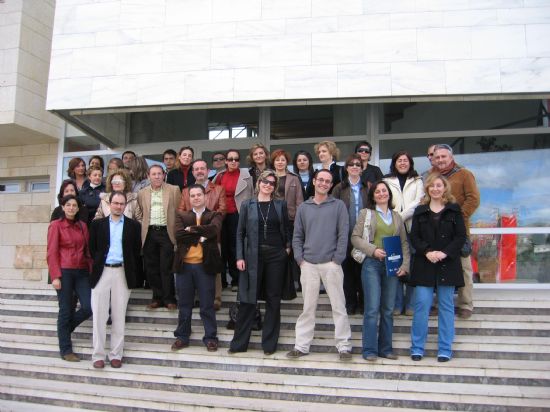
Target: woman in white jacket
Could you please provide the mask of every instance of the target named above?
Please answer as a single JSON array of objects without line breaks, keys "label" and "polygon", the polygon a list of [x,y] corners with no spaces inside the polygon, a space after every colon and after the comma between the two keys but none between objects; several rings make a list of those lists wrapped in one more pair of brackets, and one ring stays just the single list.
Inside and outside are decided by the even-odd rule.
[{"label": "woman in white jacket", "polygon": [[[399,214],[405,225],[407,234],[411,231],[412,217],[415,209],[419,204],[424,195],[422,179],[414,169],[414,162],[410,154],[405,151],[398,151],[392,157],[390,168],[390,173],[383,178],[388,184],[392,193],[393,201],[393,210]],[[414,289],[408,286],[404,290],[404,285],[400,283],[397,288],[394,310],[394,316],[399,316],[403,312],[410,317],[413,313],[413,308],[412,296]]]}]

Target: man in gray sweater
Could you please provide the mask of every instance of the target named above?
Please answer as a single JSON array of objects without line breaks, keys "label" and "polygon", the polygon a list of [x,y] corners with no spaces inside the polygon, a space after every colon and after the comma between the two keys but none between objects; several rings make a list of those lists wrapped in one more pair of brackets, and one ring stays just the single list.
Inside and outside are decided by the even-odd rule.
[{"label": "man in gray sweater", "polygon": [[319,294],[321,280],[330,300],[335,328],[335,338],[340,360],[346,361],[351,359],[351,330],[345,306],[345,298],[343,290],[343,273],[341,265],[346,255],[348,236],[349,219],[345,204],[340,200],[327,195],[332,186],[332,174],[327,170],[323,169],[316,172],[313,177],[313,183],[315,190],[314,196],[300,205],[297,211],[294,224],[293,246],[294,256],[301,269],[301,277],[303,301],[303,310],[296,323],[296,339],[294,349],[287,353],[287,357],[295,359],[307,355],[314,335],[315,321],[315,315]]}]

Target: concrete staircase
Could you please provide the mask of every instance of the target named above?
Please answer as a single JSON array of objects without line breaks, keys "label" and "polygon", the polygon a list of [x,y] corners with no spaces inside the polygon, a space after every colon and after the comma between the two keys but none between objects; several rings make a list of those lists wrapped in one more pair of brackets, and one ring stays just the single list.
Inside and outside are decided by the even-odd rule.
[{"label": "concrete staircase", "polygon": [[121,369],[94,370],[89,360],[91,352],[91,322],[87,321],[73,335],[74,350],[86,360],[79,363],[64,362],[59,358],[56,333],[57,304],[54,291],[48,288],[25,289],[14,284],[0,284],[0,411],[71,411],[83,409],[110,411],[241,410],[287,411],[386,410],[398,408],[402,410],[425,409],[464,410],[473,411],[550,410],[550,292],[546,290],[475,290],[476,311],[471,319],[456,321],[455,359],[443,365],[435,360],[437,318],[432,318],[427,355],[421,362],[411,362],[408,353],[411,317],[399,317],[395,319],[394,348],[400,356],[398,361],[380,360],[374,364],[367,363],[360,356],[362,315],[350,317],[353,333],[354,357],[351,363],[339,362],[334,348],[332,320],[328,298],[324,295],[320,302],[315,340],[310,356],[293,361],[286,358],[284,353],[292,348],[294,340],[294,324],[301,307],[301,298],[283,304],[282,327],[278,353],[266,357],[259,348],[259,332],[253,332],[251,347],[248,353],[228,355],[226,350],[233,333],[225,328],[229,304],[235,300],[235,294],[225,291],[224,306],[218,314],[220,349],[214,353],[207,352],[201,342],[203,331],[197,309],[194,314],[192,346],[177,353],[170,352],[177,315],[164,309],[154,311],[144,310],[151,292],[142,290],[134,291],[129,305],[124,364]]}]

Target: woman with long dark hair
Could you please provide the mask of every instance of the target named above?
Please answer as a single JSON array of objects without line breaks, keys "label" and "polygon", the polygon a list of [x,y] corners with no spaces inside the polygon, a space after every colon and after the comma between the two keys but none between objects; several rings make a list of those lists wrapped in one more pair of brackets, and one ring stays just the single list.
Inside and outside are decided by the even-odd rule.
[{"label": "woman with long dark hair", "polygon": [[[406,227],[407,233],[410,233],[412,218],[415,209],[424,195],[424,192],[422,180],[414,168],[414,161],[411,155],[406,151],[399,151],[393,154],[390,169],[390,173],[384,177],[384,181],[388,184],[392,193],[392,202],[393,210],[399,214]],[[411,316],[413,311],[412,306],[413,295],[414,289],[401,283],[397,287],[394,309],[394,316],[399,316],[404,312],[407,316]]]},{"label": "woman with long dark hair", "polygon": [[[398,213],[392,210],[392,195],[388,184],[383,181],[378,181],[369,188],[367,203],[367,209],[362,209],[352,234],[351,241],[354,247],[366,254],[362,267],[362,282],[365,301],[363,327],[363,358],[368,361],[376,361],[379,356],[388,359],[398,359],[397,355],[393,351],[392,341],[393,323],[393,305],[399,276],[405,276],[409,270],[410,255],[404,225]],[[383,239],[392,236],[400,236],[403,261],[396,276],[390,276],[387,272],[385,262],[387,254],[384,248]],[[366,231],[368,238],[362,237]]]},{"label": "woman with long dark hair", "polygon": [[[91,267],[91,259],[88,247],[89,237],[87,225],[79,220],[78,212],[81,207],[78,198],[74,195],[69,195],[62,198],[60,202],[63,210],[63,217],[51,222],[48,229],[47,246],[47,262],[53,288],[57,291],[59,308],[57,324],[57,332],[59,341],[60,355],[65,361],[76,362],[80,360],[73,350],[71,338],[71,334],[79,325],[90,317],[92,313],[90,300],[91,296],[91,290],[89,282],[89,275]],[[76,312],[72,302],[75,293],[80,303],[80,309]]]},{"label": "woman with long dark hair", "polygon": [[86,164],[83,159],[79,157],[75,157],[70,160],[68,165],[67,174],[69,178],[73,179],[76,185],[78,192],[88,183],[86,171]]},{"label": "woman with long dark hair", "polygon": [[[61,205],[61,201],[63,197],[70,195],[78,196],[78,191],[75,182],[71,179],[65,179],[62,183],[59,191],[57,197],[59,205],[54,209],[51,215],[50,220],[51,221],[58,219],[64,216],[63,209]],[[80,220],[88,225],[88,217],[87,208],[80,208],[78,215]]]},{"label": "woman with long dark hair", "polygon": [[239,279],[239,294],[240,302],[233,340],[230,345],[229,353],[243,352],[247,350],[256,313],[257,300],[266,300],[266,309],[262,332],[262,347],[266,356],[276,352],[280,328],[280,305],[291,242],[291,235],[286,204],[284,200],[273,199],[279,180],[273,170],[265,170],[260,174],[256,186],[256,196],[244,202],[241,207],[237,232],[236,263],[238,269],[241,273]]}]

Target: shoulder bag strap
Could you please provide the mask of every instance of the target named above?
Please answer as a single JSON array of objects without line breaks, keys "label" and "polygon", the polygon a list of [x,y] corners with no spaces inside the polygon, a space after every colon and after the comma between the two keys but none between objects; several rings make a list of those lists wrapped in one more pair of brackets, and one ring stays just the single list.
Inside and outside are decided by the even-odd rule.
[{"label": "shoulder bag strap", "polygon": [[367,240],[367,242],[370,242],[369,235],[369,230],[371,218],[371,210],[369,209],[367,209],[365,219],[363,231],[363,239]]}]

